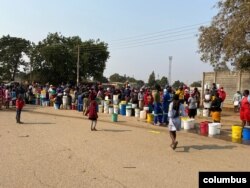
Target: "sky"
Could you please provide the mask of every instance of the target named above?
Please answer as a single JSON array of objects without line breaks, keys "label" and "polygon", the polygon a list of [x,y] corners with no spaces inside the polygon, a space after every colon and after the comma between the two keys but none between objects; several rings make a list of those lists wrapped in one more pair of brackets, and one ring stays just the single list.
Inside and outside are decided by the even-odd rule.
[{"label": "sky", "polygon": [[[108,44],[110,56],[106,64],[106,68],[103,75],[107,77],[115,73],[128,76],[140,80],[147,82],[150,74],[154,71],[157,80],[163,76],[169,77],[169,72],[171,72],[171,83],[178,80],[188,84],[193,82],[202,80],[202,76],[203,72],[210,72],[213,70],[210,64],[201,62],[198,46],[198,29],[201,25],[206,26],[210,24],[213,17],[217,14],[218,10],[214,6],[219,0],[10,0],[0,0],[0,38],[4,35],[9,35],[15,37],[21,37],[36,43],[46,38],[48,33],[60,32],[64,36],[80,36],[82,40],[99,39]],[[171,71],[169,71],[169,56],[172,56]]]}]

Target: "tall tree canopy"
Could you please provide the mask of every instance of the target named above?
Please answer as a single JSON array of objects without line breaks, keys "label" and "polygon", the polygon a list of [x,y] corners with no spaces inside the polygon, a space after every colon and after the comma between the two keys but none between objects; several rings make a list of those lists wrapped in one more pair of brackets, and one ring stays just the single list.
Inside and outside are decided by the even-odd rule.
[{"label": "tall tree canopy", "polygon": [[[80,80],[86,79],[91,77],[95,80],[99,80],[103,78],[103,72],[106,66],[106,62],[109,57],[109,53],[107,49],[107,44],[98,40],[90,40],[83,42],[78,36],[70,37],[65,37],[57,33],[49,33],[47,38],[35,45],[34,46],[31,57],[31,65],[33,70],[32,73],[35,77],[37,79],[44,82],[50,81],[54,83],[64,82],[69,81],[76,81],[77,64],[78,52],[79,49],[79,66]],[[48,75],[45,78],[44,75]]]},{"label": "tall tree canopy", "polygon": [[200,27],[199,46],[200,51],[201,55],[201,60],[205,62],[209,62],[215,69],[226,68],[226,64],[229,63],[237,68],[237,69],[242,70],[250,69],[250,44],[246,40],[246,33],[250,31],[250,0],[220,0],[217,5],[219,12],[213,19],[211,25],[207,27]]},{"label": "tall tree canopy", "polygon": [[154,71],[149,75],[148,84],[149,87],[153,87],[156,83],[155,75]]},{"label": "tall tree canopy", "polygon": [[25,56],[29,56],[30,48],[30,43],[28,40],[7,35],[0,38],[0,71],[1,77],[0,79],[5,80],[9,80],[14,81],[15,78],[17,73],[19,72],[19,69],[22,65],[24,69],[26,67],[28,62],[27,61],[28,58],[25,58]]}]

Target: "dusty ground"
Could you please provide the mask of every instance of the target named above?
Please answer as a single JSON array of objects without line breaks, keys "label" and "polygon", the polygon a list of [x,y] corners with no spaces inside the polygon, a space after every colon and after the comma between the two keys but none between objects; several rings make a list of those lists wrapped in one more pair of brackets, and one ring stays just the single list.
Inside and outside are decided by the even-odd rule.
[{"label": "dusty ground", "polygon": [[[26,106],[22,114],[23,125],[15,124],[15,110],[0,110],[0,144],[1,148],[0,157],[0,188],[8,188],[71,187],[91,187],[95,188],[100,187],[114,188],[123,187],[149,188],[156,187],[184,187],[189,188],[198,187],[198,171],[250,171],[249,146],[230,142],[219,139],[201,136],[183,131],[179,132],[177,137],[179,142],[178,148],[174,151],[169,147],[170,139],[166,128],[152,126],[133,117],[119,117],[120,122],[112,124],[110,115],[100,114],[96,132],[91,132],[88,119],[79,112],[70,110],[55,110],[51,107]],[[225,130],[229,130],[229,125],[238,123],[237,114],[231,115],[226,114],[223,121]]]}]

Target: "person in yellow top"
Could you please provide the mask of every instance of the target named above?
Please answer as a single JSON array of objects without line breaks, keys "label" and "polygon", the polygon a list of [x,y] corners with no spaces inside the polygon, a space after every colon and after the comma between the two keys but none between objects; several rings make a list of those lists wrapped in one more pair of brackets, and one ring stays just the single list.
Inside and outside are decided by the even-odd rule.
[{"label": "person in yellow top", "polygon": [[179,100],[183,105],[184,103],[184,89],[182,85],[180,86],[179,86],[178,90],[174,93],[179,96]]}]

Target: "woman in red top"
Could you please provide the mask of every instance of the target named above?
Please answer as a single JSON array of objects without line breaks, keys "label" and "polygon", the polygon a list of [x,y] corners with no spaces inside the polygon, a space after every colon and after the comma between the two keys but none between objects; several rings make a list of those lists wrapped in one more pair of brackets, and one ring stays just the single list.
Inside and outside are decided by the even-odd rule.
[{"label": "woman in red top", "polygon": [[17,99],[16,102],[16,123],[22,124],[23,122],[20,121],[21,116],[21,112],[23,108],[24,104],[24,99],[23,101],[22,95],[19,94]]},{"label": "woman in red top", "polygon": [[91,121],[91,131],[96,131],[97,117],[98,119],[97,109],[97,105],[98,105],[96,101],[93,99],[92,99],[89,106],[87,111],[86,111],[85,115],[89,115],[88,116]]},{"label": "woman in red top", "polygon": [[243,95],[243,97],[241,101],[240,114],[240,118],[242,121],[242,126],[244,127],[246,125],[250,126],[250,99],[249,90],[244,90]]}]

